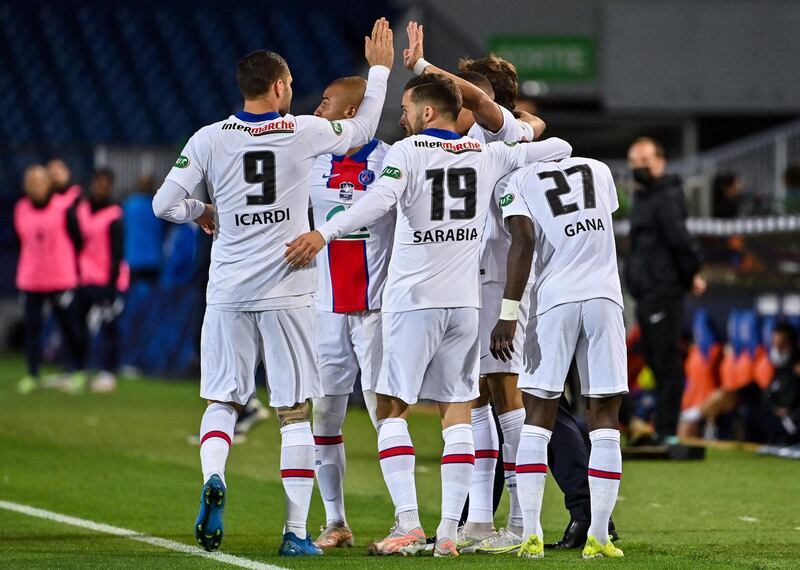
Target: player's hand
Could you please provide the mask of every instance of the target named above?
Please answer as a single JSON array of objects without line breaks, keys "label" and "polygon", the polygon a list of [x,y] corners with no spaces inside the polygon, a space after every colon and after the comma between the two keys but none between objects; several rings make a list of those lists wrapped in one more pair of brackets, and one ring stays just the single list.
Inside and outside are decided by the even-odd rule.
[{"label": "player's hand", "polygon": [[511,360],[513,351],[513,341],[515,334],[517,324],[517,320],[505,320],[499,319],[491,334],[490,347],[490,352],[495,359],[505,362]]},{"label": "player's hand", "polygon": [[325,241],[321,233],[315,230],[300,235],[291,242],[286,243],[287,249],[284,255],[286,262],[294,268],[301,268],[306,266],[312,261],[315,256],[325,245]]},{"label": "player's hand", "polygon": [[706,291],[707,287],[707,282],[700,274],[696,274],[693,279],[691,291],[694,296],[700,296]]},{"label": "player's hand", "polygon": [[198,224],[205,233],[209,235],[213,235],[215,228],[215,223],[214,218],[215,212],[213,204],[205,204],[204,213],[193,221]]},{"label": "player's hand", "polygon": [[409,47],[404,49],[403,56],[404,65],[407,69],[412,70],[419,59],[423,58],[423,46],[424,34],[423,27],[416,22],[412,21],[407,24],[407,31]]},{"label": "player's hand", "polygon": [[391,69],[394,60],[393,37],[393,33],[386,18],[381,18],[375,22],[372,32],[371,37],[365,37],[365,56],[370,66],[381,65]]}]

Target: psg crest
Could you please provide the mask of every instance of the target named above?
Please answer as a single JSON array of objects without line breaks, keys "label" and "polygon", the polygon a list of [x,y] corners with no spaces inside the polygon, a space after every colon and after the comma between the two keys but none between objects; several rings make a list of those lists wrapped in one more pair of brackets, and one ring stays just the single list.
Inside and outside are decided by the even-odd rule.
[{"label": "psg crest", "polygon": [[369,169],[365,169],[360,172],[358,176],[358,180],[362,185],[366,186],[374,182],[375,178],[375,173]]}]

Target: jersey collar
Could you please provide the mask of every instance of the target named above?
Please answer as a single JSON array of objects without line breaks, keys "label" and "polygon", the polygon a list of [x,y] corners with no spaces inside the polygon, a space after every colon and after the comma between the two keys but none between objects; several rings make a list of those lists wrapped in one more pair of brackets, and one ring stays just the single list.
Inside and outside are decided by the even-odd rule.
[{"label": "jersey collar", "polygon": [[378,138],[374,138],[355,153],[349,156],[343,155],[332,155],[332,160],[339,162],[349,157],[353,162],[366,162],[369,156],[377,146],[379,142]]},{"label": "jersey collar", "polygon": [[418,133],[421,135],[425,135],[448,140],[453,140],[463,138],[460,134],[451,130],[435,128],[428,128]]},{"label": "jersey collar", "polygon": [[259,122],[276,119],[280,117],[280,113],[276,112],[268,112],[260,114],[256,114],[244,111],[240,111],[234,114],[237,118],[245,122]]}]

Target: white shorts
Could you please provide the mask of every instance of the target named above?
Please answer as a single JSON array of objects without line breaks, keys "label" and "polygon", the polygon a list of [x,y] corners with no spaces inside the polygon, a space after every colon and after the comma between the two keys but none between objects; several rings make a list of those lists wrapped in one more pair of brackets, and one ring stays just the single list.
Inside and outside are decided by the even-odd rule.
[{"label": "white shorts", "polygon": [[317,367],[315,331],[315,309],[311,307],[257,311],[220,311],[209,305],[206,310],[202,329],[201,346],[201,398],[224,402],[233,402],[244,405],[255,391],[255,374],[258,364],[263,361],[265,367],[271,407],[290,407],[311,398],[323,395]]},{"label": "white shorts", "polygon": [[368,311],[353,313],[337,313],[317,311],[317,342],[320,377],[325,395],[346,395],[352,392],[358,371],[361,370],[361,382],[363,390],[374,390],[380,370],[382,351],[381,311]]},{"label": "white shorts", "polygon": [[477,308],[462,307],[458,308],[438,308],[383,314],[383,341],[384,351],[381,371],[376,389],[377,393],[395,397],[409,404],[415,404],[419,398],[441,402],[469,402],[478,396],[479,355],[478,322],[479,312]]},{"label": "white shorts", "polygon": [[604,298],[597,298],[585,301],[558,305],[541,314],[530,318],[527,325],[524,352],[524,370],[519,378],[518,386],[522,391],[542,390],[554,393],[561,393],[574,355],[581,383],[581,391],[584,396],[600,396],[627,393],[627,356],[622,308],[612,301]]},{"label": "white shorts", "polygon": [[504,290],[504,284],[497,282],[488,282],[481,285],[482,305],[479,318],[480,352],[480,374],[504,373],[519,374],[522,369],[522,359],[525,330],[528,319],[528,312],[530,301],[530,286],[526,287],[525,291],[521,299],[517,322],[518,323],[513,343],[514,352],[510,361],[504,362],[493,357],[490,352],[491,340],[491,334],[499,318]]}]

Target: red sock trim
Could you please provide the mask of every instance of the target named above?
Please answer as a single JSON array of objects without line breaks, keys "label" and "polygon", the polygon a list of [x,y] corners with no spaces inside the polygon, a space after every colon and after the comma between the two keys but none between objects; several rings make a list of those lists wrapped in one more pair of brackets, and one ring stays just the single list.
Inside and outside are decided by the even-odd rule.
[{"label": "red sock trim", "polygon": [[343,444],[343,435],[338,435],[336,436],[314,436],[314,441],[316,445],[334,445]]},{"label": "red sock trim", "polygon": [[503,467],[505,471],[516,471],[516,464],[514,463],[508,463],[504,462]]},{"label": "red sock trim", "polygon": [[448,455],[444,455],[441,460],[441,465],[448,464],[475,464],[475,455],[471,454],[450,454]]},{"label": "red sock trim", "polygon": [[231,438],[227,433],[222,431],[218,431],[210,431],[203,435],[200,442],[201,446],[208,439],[217,437],[223,439],[230,447],[232,443]]},{"label": "red sock trim", "polygon": [[613,472],[593,469],[589,468],[588,471],[588,475],[592,477],[607,479],[616,480],[621,480],[621,473],[617,472]]},{"label": "red sock trim", "polygon": [[475,450],[475,459],[497,459],[499,456],[499,451],[495,449],[489,449],[485,450]]},{"label": "red sock trim", "polygon": [[314,478],[315,474],[314,470],[308,469],[281,469],[280,472],[282,478],[290,478],[294,477],[301,478]]},{"label": "red sock trim", "polygon": [[517,474],[524,473],[539,473],[546,474],[548,470],[547,464],[517,464],[515,469]]},{"label": "red sock trim", "polygon": [[413,446],[397,446],[380,451],[379,452],[379,459],[381,460],[397,456],[404,455],[414,455],[414,450]]}]

